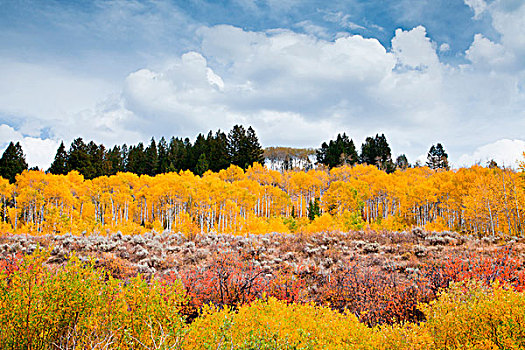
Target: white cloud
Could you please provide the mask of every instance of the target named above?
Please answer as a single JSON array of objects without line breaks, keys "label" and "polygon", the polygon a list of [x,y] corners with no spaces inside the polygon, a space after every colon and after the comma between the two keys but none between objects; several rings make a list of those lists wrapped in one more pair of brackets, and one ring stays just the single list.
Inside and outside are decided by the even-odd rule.
[{"label": "white cloud", "polygon": [[[524,95],[516,87],[516,76],[503,74],[487,75],[482,63],[493,65],[491,49],[503,44],[491,42],[479,36],[466,54],[473,63],[457,68],[440,63],[435,47],[424,27],[419,26],[407,31],[397,29],[390,52],[375,39],[366,39],[358,35],[347,35],[332,41],[284,30],[253,32],[230,26],[201,27],[198,31],[202,44],[200,49],[171,60],[161,67],[142,69],[128,75],[121,97],[111,101],[111,106],[102,105],[96,115],[99,123],[93,134],[105,139],[117,132],[123,143],[163,135],[193,136],[211,129],[227,129],[238,123],[254,126],[264,145],[318,146],[322,141],[344,131],[353,137],[358,147],[365,137],[377,133],[386,133],[394,154],[405,153],[411,160],[427,151],[431,144],[439,142],[444,144],[454,164],[458,163],[459,157],[473,147],[488,143],[495,137],[517,137],[525,124]],[[82,123],[89,123],[89,112]]]},{"label": "white cloud", "polygon": [[525,68],[525,2],[518,0],[497,0],[491,6],[490,11],[494,28],[501,34],[501,44],[504,46],[506,50],[511,52],[516,56],[522,70]]},{"label": "white cloud", "polygon": [[13,128],[10,126],[5,124],[1,124],[0,127],[0,145],[5,148],[10,141],[19,140],[23,136]]},{"label": "white cloud", "polygon": [[406,67],[413,69],[426,70],[426,69],[431,70],[440,66],[439,59],[431,42],[427,35],[426,30],[422,25],[408,31],[404,31],[398,28],[392,41],[392,49],[396,56],[400,65]]},{"label": "white cloud", "polygon": [[[227,130],[235,124],[254,125],[263,145],[314,147],[341,132],[347,132],[359,146],[366,136],[385,133],[395,154],[404,153],[412,160],[425,153],[431,145],[441,141],[455,164],[476,161],[487,149],[474,150],[498,139],[519,139],[525,127],[525,41],[524,30],[525,6],[520,4],[510,8],[509,1],[498,0],[482,10],[484,2],[468,1],[475,12],[492,16],[494,25],[501,37],[477,34],[465,55],[467,63],[459,67],[442,63],[437,53],[450,51],[449,44],[436,45],[422,25],[409,30],[396,29],[391,51],[376,39],[344,34],[332,40],[323,31],[307,22],[297,24],[306,34],[283,29],[255,32],[227,25],[200,28],[196,32],[198,43],[187,54],[167,56],[164,64],[142,64],[125,78],[118,89],[103,80],[83,77],[55,67],[6,61],[0,71],[7,79],[0,81],[0,115],[10,127],[0,126],[0,137],[20,139],[28,148],[28,157],[43,162],[41,151],[63,140],[67,143],[77,136],[107,145],[146,141],[152,136],[191,136],[213,129]],[[328,20],[350,23],[350,16],[333,12]],[[39,149],[37,139],[46,129],[52,140],[42,140]],[[243,6],[257,6],[260,2],[246,1]],[[53,157],[57,146],[53,146],[48,156]],[[4,119],[15,116],[13,123]]]},{"label": "white cloud", "polygon": [[170,130],[173,134],[184,135],[192,135],[196,130],[204,131],[208,128],[220,127],[224,121],[224,116],[220,115],[226,106],[217,102],[221,97],[225,84],[221,77],[208,67],[206,59],[200,54],[195,52],[190,52],[183,55],[179,60],[175,60],[159,71],[143,69],[129,75],[126,80],[123,96],[124,107],[139,118],[138,123],[142,132],[147,133],[158,134],[159,130]]},{"label": "white cloud", "polygon": [[350,20],[351,16],[348,14],[344,14],[344,13],[340,11],[338,12],[327,12],[323,17],[326,21],[339,24],[341,27],[353,30],[361,29],[362,30],[366,29],[365,27],[358,24]]},{"label": "white cloud", "polygon": [[507,51],[503,45],[493,42],[486,38],[481,34],[476,34],[473,42],[466,52],[466,58],[470,60],[474,64],[483,68],[495,69],[507,67],[512,64],[514,60],[514,56]]},{"label": "white cloud", "polygon": [[512,140],[508,139],[502,139],[495,142],[478,147],[473,153],[462,155],[459,159],[459,165],[470,165],[476,163],[478,163],[484,166],[491,160],[495,160],[499,166],[503,166],[517,168],[520,162],[524,160],[523,153],[525,150],[525,141],[517,139]]},{"label": "white cloud", "polygon": [[474,12],[474,19],[479,19],[481,15],[486,11],[487,5],[485,1],[483,0],[464,0],[465,4],[469,6]]},{"label": "white cloud", "polygon": [[[313,114],[332,106],[335,98],[339,103],[342,94],[347,95],[343,89],[352,89],[357,86],[365,86],[375,84],[391,71],[395,63],[393,56],[375,39],[365,39],[360,36],[345,36],[332,41],[320,40],[314,37],[283,30],[264,33],[246,32],[230,26],[219,26],[201,29],[203,55],[210,57],[219,65],[217,71],[224,73],[227,104],[239,109],[254,109],[301,110],[298,101],[305,103],[303,113],[309,111]],[[309,105],[309,100],[313,101],[317,105]]]},{"label": "white cloud", "polygon": [[5,124],[0,124],[0,145],[2,155],[10,142],[20,142],[25,155],[26,155],[26,160],[30,167],[37,166],[42,169],[47,169],[54,158],[54,156],[58,147],[59,143],[51,139],[43,139],[25,136],[13,128]]},{"label": "white cloud", "polygon": [[313,35],[319,38],[328,38],[329,36],[328,32],[327,32],[326,28],[320,26],[312,23],[311,21],[307,20],[299,22],[294,27],[301,28],[308,34]]},{"label": "white cloud", "polygon": [[43,139],[31,137],[24,137],[20,142],[26,156],[26,160],[30,167],[37,166],[42,170],[46,170],[53,160],[57,149],[60,143],[52,139]]},{"label": "white cloud", "polygon": [[258,132],[259,137],[262,143],[268,146],[280,146],[292,142],[307,147],[312,145],[312,140],[325,139],[333,138],[336,134],[337,130],[331,122],[327,120],[323,121],[309,121],[299,114],[288,112],[279,112],[267,110],[263,110],[249,120]]},{"label": "white cloud", "polygon": [[101,79],[80,76],[56,67],[37,64],[16,62],[0,59],[0,101],[0,114],[14,116],[20,118],[26,118],[50,120],[62,120],[71,114],[80,110],[90,108],[116,89],[113,85]]},{"label": "white cloud", "polygon": [[449,52],[450,50],[450,45],[448,43],[444,43],[439,46],[439,51],[443,53],[444,52]]}]

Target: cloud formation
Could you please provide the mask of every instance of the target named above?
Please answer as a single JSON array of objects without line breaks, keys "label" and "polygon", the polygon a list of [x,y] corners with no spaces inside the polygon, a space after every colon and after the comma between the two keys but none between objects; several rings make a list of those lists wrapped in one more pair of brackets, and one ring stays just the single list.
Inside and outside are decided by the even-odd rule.
[{"label": "cloud formation", "polygon": [[[67,143],[79,136],[109,145],[145,141],[152,136],[191,136],[213,129],[227,130],[235,124],[253,125],[265,146],[279,145],[305,147],[316,147],[339,132],[346,132],[359,144],[368,136],[385,132],[395,155],[405,152],[411,161],[425,156],[431,145],[441,141],[455,165],[460,166],[490,157],[503,162],[505,148],[514,156],[523,145],[520,139],[525,121],[525,4],[511,0],[499,0],[488,5],[482,0],[465,0],[477,19],[490,17],[498,37],[480,33],[473,36],[471,44],[462,54],[461,64],[446,63],[439,56],[451,52],[451,44],[434,42],[424,25],[417,25],[408,29],[396,29],[389,46],[372,37],[343,33],[333,36],[323,27],[308,21],[300,22],[290,29],[249,30],[231,25],[204,25],[196,29],[193,47],[182,54],[171,54],[139,67],[117,83],[97,78],[89,78],[55,67],[4,61],[4,71],[15,81],[16,89],[11,89],[4,80],[0,86],[0,115],[13,116],[11,121],[3,120],[5,130],[0,133],[0,143],[5,144],[9,137],[25,140],[26,152],[41,165],[48,160],[38,152],[64,139]],[[350,23],[351,17],[342,12],[332,12],[329,20]],[[256,11],[257,2],[243,1],[238,4]],[[51,139],[44,147],[28,139]],[[140,27],[147,27],[152,19],[143,19]],[[288,2],[287,9],[297,7],[297,2]],[[302,28],[305,33],[296,32],[293,28]],[[118,16],[119,23],[129,23]],[[138,12],[126,5],[127,11]]]},{"label": "cloud formation", "polygon": [[26,162],[31,166],[29,167],[37,166],[42,169],[47,169],[52,161],[59,144],[58,142],[52,139],[43,139],[36,137],[23,136],[22,134],[6,124],[0,124],[0,146],[3,149],[7,148],[9,142],[20,142],[21,145],[26,154]]},{"label": "cloud formation", "polygon": [[479,19],[479,18],[483,13],[486,10],[487,6],[486,2],[483,0],[464,0],[467,5],[473,10],[474,14],[474,19]]},{"label": "cloud formation", "polygon": [[519,140],[502,139],[493,143],[478,147],[473,153],[462,155],[458,162],[461,165],[468,166],[472,164],[478,164],[485,166],[492,160],[496,160],[499,166],[511,167],[516,169],[523,160],[523,154],[525,151],[525,141]]}]

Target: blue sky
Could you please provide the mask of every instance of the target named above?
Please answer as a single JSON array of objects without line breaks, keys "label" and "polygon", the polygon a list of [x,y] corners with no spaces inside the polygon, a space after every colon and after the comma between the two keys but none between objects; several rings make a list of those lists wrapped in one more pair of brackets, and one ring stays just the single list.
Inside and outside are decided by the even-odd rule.
[{"label": "blue sky", "polygon": [[525,148],[522,133],[525,122],[525,5],[522,0],[485,0],[315,1],[311,0],[153,1],[54,1],[0,0],[0,124],[0,148],[12,140],[21,141],[31,165],[48,166],[61,140],[67,143],[79,136],[109,145],[149,140],[153,136],[191,136],[219,128],[227,130],[237,123],[254,126],[264,146],[316,147],[339,132],[346,132],[359,144],[369,135],[385,133],[395,155],[405,152],[411,162],[423,157],[433,143],[442,142],[456,167],[493,158],[511,165]]}]

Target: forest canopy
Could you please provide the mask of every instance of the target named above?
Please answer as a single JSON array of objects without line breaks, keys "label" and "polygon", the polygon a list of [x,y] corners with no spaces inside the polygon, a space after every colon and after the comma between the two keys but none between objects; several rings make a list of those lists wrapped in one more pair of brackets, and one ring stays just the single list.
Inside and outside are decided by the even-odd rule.
[{"label": "forest canopy", "polygon": [[[171,137],[169,141],[163,137],[157,142],[153,136],[147,145],[141,142],[136,145],[116,145],[110,148],[92,141],[86,142],[80,137],[74,139],[67,150],[63,140],[57,150],[53,161],[46,172],[57,175],[64,175],[73,170],[77,171],[87,179],[93,179],[100,176],[108,176],[123,172],[153,176],[164,173],[188,170],[197,175],[202,175],[208,170],[216,172],[227,168],[232,164],[244,169],[256,162],[267,165],[272,169],[283,171],[298,168],[308,171],[316,166],[325,166],[330,169],[341,165],[369,164],[390,173],[396,170],[411,167],[405,154],[400,154],[393,163],[391,149],[384,134],[367,137],[361,146],[359,153],[352,139],[344,133],[338,134],[336,138],[322,143],[319,149],[306,148],[274,147],[262,148],[254,129],[250,126],[235,125],[227,134],[218,129],[215,133],[210,130],[207,135],[200,133],[192,144],[188,137]],[[29,168],[20,143],[10,142],[0,161],[0,175],[13,183],[16,175]],[[426,165],[432,169],[449,169],[448,156],[440,142],[436,145],[432,145],[428,153]]]},{"label": "forest canopy", "polygon": [[228,134],[219,130],[214,133],[210,131],[207,135],[199,134],[193,143],[187,138],[172,137],[169,142],[163,137],[157,142],[153,137],[148,145],[140,144],[129,146],[125,144],[108,149],[103,145],[98,145],[92,141],[86,144],[82,138],[75,139],[67,152],[63,143],[61,143],[56,153],[55,158],[47,172],[54,174],[66,174],[71,171],[76,170],[86,178],[91,179],[105,175],[113,175],[119,172],[129,172],[139,175],[145,175],[154,176],[158,174],[188,170],[196,174],[201,175],[208,170],[217,172],[233,164],[245,169],[255,162],[264,162],[263,150],[252,127],[245,128],[236,124]]}]

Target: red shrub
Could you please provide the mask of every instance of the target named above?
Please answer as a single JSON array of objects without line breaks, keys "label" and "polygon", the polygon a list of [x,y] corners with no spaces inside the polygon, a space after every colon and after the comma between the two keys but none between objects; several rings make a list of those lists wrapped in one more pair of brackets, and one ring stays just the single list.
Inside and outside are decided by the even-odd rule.
[{"label": "red shrub", "polygon": [[22,256],[19,252],[17,255],[13,254],[5,256],[0,258],[0,274],[6,274],[8,278],[12,273],[19,270],[19,265],[22,259]]},{"label": "red shrub", "polygon": [[[245,260],[236,253],[216,254],[209,264],[203,267],[181,271],[179,276],[185,288],[190,301],[186,313],[190,318],[197,315],[201,307],[205,304],[213,304],[220,307],[225,306],[230,306],[235,307],[252,301],[261,296],[265,285],[264,276],[264,271],[259,267],[255,266],[253,262],[249,260]],[[168,280],[177,278],[174,275],[167,277]]]},{"label": "red shrub", "polygon": [[356,315],[360,320],[369,324],[379,324],[406,321],[420,321],[424,315],[417,309],[417,303],[428,301],[430,296],[426,288],[418,283],[405,281],[393,273],[386,273],[367,267],[362,267],[355,264],[332,273],[327,279],[320,292],[318,302],[327,303],[333,308],[342,312],[346,310]]},{"label": "red shrub", "polygon": [[455,282],[473,279],[481,281],[489,284],[494,281],[505,282],[513,286],[517,290],[522,292],[525,288],[525,275],[524,271],[520,270],[522,263],[518,258],[512,256],[512,248],[508,247],[496,251],[487,256],[470,254],[463,256],[449,256],[444,258],[441,263],[424,266],[422,270],[423,276],[427,279],[427,283],[434,291],[448,287],[451,282]]},{"label": "red shrub", "polygon": [[285,301],[289,303],[306,301],[307,294],[307,280],[299,274],[295,273],[288,268],[284,268],[273,272],[271,279],[268,281],[266,293],[268,297],[274,297],[277,299]]},{"label": "red shrub", "polygon": [[[521,262],[513,257],[509,249],[502,249],[489,256],[474,255],[452,256],[443,259],[439,262],[423,266],[419,274],[404,275],[398,272],[387,271],[353,262],[329,273],[312,266],[296,271],[287,266],[278,267],[268,272],[257,266],[251,257],[232,252],[214,256],[204,267],[194,267],[181,271],[178,277],[183,283],[189,301],[184,311],[190,321],[198,315],[203,305],[211,303],[219,307],[226,306],[236,307],[254,300],[265,295],[289,302],[312,302],[329,305],[337,311],[354,313],[360,320],[370,325],[398,322],[414,322],[422,321],[424,316],[418,309],[418,304],[436,299],[439,289],[448,287],[449,282],[476,279],[489,283],[495,280],[511,283],[517,290],[524,290],[525,274],[519,270]],[[177,277],[173,275],[167,278],[168,283]]]}]

